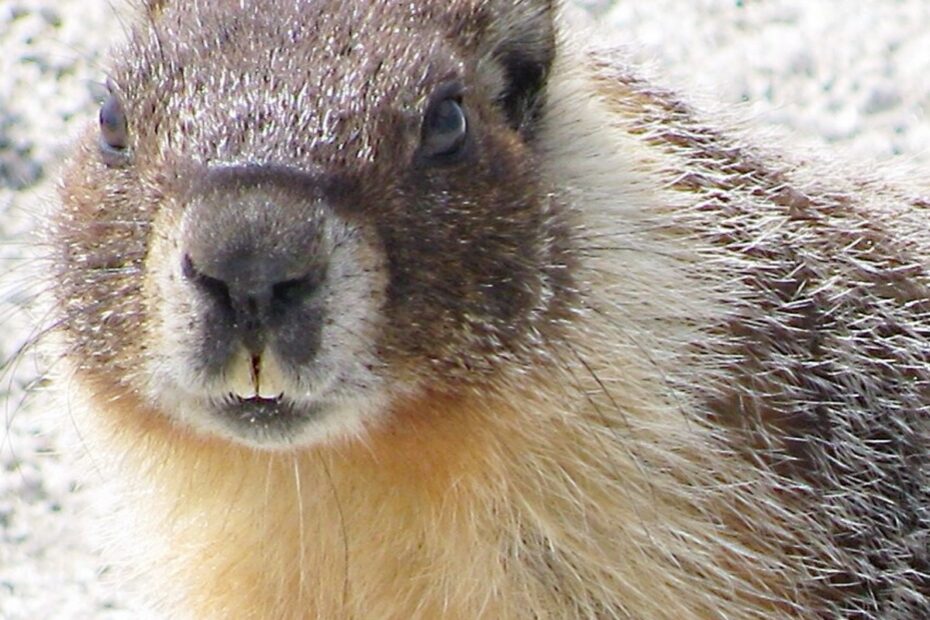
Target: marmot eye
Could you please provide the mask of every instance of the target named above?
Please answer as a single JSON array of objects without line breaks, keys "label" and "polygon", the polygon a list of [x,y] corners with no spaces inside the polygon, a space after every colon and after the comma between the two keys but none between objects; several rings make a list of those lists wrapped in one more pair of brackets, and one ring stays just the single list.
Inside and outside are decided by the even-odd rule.
[{"label": "marmot eye", "polygon": [[128,158],[129,146],[128,124],[122,104],[116,96],[111,94],[102,105],[99,112],[100,134],[99,144],[104,161],[108,166],[118,166],[126,163]]},{"label": "marmot eye", "polygon": [[468,122],[459,97],[447,97],[438,101],[428,109],[423,125],[420,152],[420,156],[428,160],[432,163],[453,163],[464,150],[468,134]]}]

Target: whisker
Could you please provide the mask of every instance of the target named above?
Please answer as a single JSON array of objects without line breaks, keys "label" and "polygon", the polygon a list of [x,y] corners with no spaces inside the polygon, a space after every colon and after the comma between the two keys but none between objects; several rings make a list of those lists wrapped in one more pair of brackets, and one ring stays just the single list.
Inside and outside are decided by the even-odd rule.
[{"label": "whisker", "polygon": [[[652,477],[648,473],[635,447],[638,443],[637,434],[623,409],[614,398],[611,392],[592,367],[572,344],[566,343],[570,352],[585,371],[595,382],[602,394],[607,398],[615,412],[619,415],[621,422],[627,429],[628,437],[621,436],[610,420],[600,404],[586,390],[570,364],[563,365],[565,369],[569,372],[579,394],[590,404],[597,416],[602,428],[614,436],[617,444],[621,446],[648,485],[654,498],[656,493]],[[616,480],[623,480],[627,477],[622,475],[617,464],[614,460],[612,447],[605,442],[600,432],[596,432],[592,435],[600,446],[612,469]],[[630,490],[624,486],[620,490],[631,498],[630,504],[639,513],[638,503],[633,501]],[[640,515],[641,522],[646,523],[644,516]]]},{"label": "whisker", "polygon": [[343,563],[344,568],[342,596],[342,608],[347,610],[349,599],[349,546],[347,528],[345,517],[341,500],[328,465],[321,454],[317,451],[316,455],[322,469],[327,479],[336,506],[339,519],[342,539]]},{"label": "whisker", "polygon": [[308,588],[306,576],[306,551],[304,501],[302,490],[299,461],[295,456],[292,460],[293,475],[297,500],[298,521],[299,533],[298,531],[299,553],[299,574],[298,609],[303,607],[302,601]]}]

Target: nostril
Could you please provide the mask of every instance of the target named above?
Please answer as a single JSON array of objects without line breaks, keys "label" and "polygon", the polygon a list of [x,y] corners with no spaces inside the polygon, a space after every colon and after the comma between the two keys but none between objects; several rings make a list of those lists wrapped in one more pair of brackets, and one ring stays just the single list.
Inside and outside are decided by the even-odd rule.
[{"label": "nostril", "polygon": [[220,303],[224,307],[231,308],[232,302],[229,287],[223,280],[209,276],[197,269],[192,260],[189,254],[184,254],[181,265],[182,275],[198,288]]},{"label": "nostril", "polygon": [[321,278],[316,275],[310,275],[299,278],[290,279],[277,283],[272,286],[272,303],[274,307],[281,308],[285,308],[293,306],[299,303],[314,293],[319,286]]},{"label": "nostril", "polygon": [[271,262],[250,257],[246,260],[236,258],[221,262],[218,267],[212,264],[205,270],[188,252],[181,259],[181,275],[204,296],[212,300],[221,311],[228,313],[237,330],[248,332],[258,332],[267,329],[274,329],[279,322],[294,309],[302,307],[320,288],[326,276],[326,266],[316,265],[302,269],[304,275],[294,278],[281,278],[275,275],[288,271]]}]

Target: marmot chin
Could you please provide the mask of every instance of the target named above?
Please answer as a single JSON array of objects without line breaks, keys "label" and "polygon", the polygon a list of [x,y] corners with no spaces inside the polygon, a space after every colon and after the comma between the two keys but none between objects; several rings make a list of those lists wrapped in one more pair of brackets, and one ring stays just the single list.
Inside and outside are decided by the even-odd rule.
[{"label": "marmot chin", "polygon": [[154,597],[170,613],[200,618],[493,619],[930,618],[928,406],[930,402],[929,200],[877,181],[838,178],[759,150],[640,76],[615,55],[573,43],[554,0],[147,0],[123,51],[114,57],[98,122],[83,135],[64,176],[50,231],[57,317],[71,386],[85,399],[98,444],[133,489],[132,503],[149,520]]}]

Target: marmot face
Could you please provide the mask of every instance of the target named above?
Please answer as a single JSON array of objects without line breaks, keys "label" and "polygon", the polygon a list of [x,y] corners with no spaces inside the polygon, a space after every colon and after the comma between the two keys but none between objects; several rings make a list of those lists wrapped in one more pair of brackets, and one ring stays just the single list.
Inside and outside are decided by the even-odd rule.
[{"label": "marmot face", "polygon": [[92,385],[108,385],[109,398],[133,394],[179,425],[254,445],[276,448],[354,432],[390,411],[394,399],[414,397],[426,390],[449,393],[493,384],[503,373],[536,364],[572,305],[571,241],[567,210],[536,172],[532,136],[554,47],[549,2],[455,0],[441,3],[314,1],[231,2],[219,0],[182,7],[171,2],[153,2],[147,22],[134,35],[109,81],[110,94],[70,169],[54,232],[64,332],[81,375]]}]

